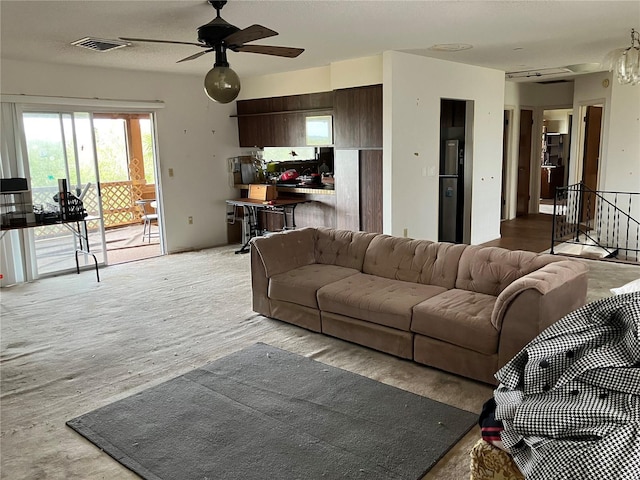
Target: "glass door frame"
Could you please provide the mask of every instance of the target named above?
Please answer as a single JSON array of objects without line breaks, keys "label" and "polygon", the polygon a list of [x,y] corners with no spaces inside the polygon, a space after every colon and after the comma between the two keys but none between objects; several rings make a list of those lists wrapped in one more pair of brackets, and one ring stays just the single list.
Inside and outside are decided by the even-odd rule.
[{"label": "glass door frame", "polygon": [[[95,189],[97,200],[97,216],[100,220],[89,220],[98,222],[99,240],[98,244],[99,252],[94,251],[90,253],[101,253],[102,259],[95,261],[100,265],[106,265],[106,243],[100,189],[100,181],[96,150],[95,134],[93,126],[93,112],[84,108],[62,108],[54,106],[18,105],[17,112],[20,125],[20,138],[23,151],[25,175],[29,177],[31,190],[33,191],[31,169],[32,165],[27,146],[27,132],[25,126],[25,115],[54,115],[58,117],[59,129],[65,176],[68,191],[73,192],[79,181],[81,186],[83,181],[80,170],[80,158],[78,144],[77,125],[85,117],[88,122],[88,133],[91,150],[89,162],[91,166],[93,178],[87,180],[96,182]],[[35,241],[35,229],[28,229],[25,233],[25,242],[28,246],[27,250],[36,278],[68,272],[74,270],[75,266],[71,265],[66,268],[44,272],[39,272],[38,257],[38,252]],[[94,265],[88,254],[84,253],[81,268],[90,268]],[[81,250],[78,237],[72,234],[71,239],[75,251]],[[73,161],[69,157],[69,141],[73,152]],[[71,160],[75,174],[75,178],[71,179]],[[70,121],[70,126],[65,125],[66,121]],[[68,138],[70,133],[72,138]]]},{"label": "glass door frame", "polygon": [[[16,102],[16,108],[19,125],[20,143],[23,152],[25,173],[30,179],[30,169],[23,115],[31,113],[58,114],[61,122],[61,131],[64,135],[62,124],[63,115],[87,114],[90,122],[91,140],[93,151],[93,166],[95,170],[96,186],[98,198],[98,209],[100,220],[101,247],[103,255],[100,265],[108,265],[102,200],[100,190],[100,176],[93,119],[94,115],[98,113],[124,114],[133,113],[149,115],[151,127],[155,188],[158,214],[162,219],[162,205],[159,161],[157,141],[157,109],[165,106],[162,102],[143,102],[143,106],[137,106],[127,105],[127,102],[113,102],[114,106],[93,105],[89,98],[85,104],[81,101],[72,98],[68,104],[61,97],[61,104],[54,101],[42,103],[36,102]],[[37,267],[34,233],[30,228],[25,233],[25,251],[32,266]],[[164,222],[159,222],[160,236],[160,255],[166,254],[165,247]],[[69,182],[69,170],[65,152],[65,164],[67,180]],[[112,102],[95,100],[97,104],[108,103]],[[75,151],[75,161],[78,162],[78,152]],[[43,275],[39,274],[35,277],[50,275],[48,273]],[[78,148],[74,139],[74,148]],[[62,272],[50,273],[53,275]],[[87,268],[92,266],[87,263]]]}]

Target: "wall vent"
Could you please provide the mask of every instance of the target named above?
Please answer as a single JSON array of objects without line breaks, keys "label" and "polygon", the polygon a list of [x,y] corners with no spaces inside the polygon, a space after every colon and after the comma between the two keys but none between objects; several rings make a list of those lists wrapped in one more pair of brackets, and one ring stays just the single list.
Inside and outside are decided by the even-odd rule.
[{"label": "wall vent", "polygon": [[92,37],[86,37],[72,42],[71,45],[96,51],[103,52],[109,51],[124,47],[131,45],[129,42],[118,40],[107,39],[103,39]]}]

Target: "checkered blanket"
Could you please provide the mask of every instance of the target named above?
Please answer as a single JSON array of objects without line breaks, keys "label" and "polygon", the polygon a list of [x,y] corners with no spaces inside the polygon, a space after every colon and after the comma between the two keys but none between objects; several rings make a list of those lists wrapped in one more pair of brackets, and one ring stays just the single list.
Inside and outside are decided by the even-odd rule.
[{"label": "checkered blanket", "polygon": [[568,315],[542,332],[495,375],[500,384],[494,393],[496,404],[495,418],[503,421],[504,427],[501,438],[527,479],[537,480],[568,479],[592,480],[613,479],[640,480],[640,293],[630,293],[594,302]]}]

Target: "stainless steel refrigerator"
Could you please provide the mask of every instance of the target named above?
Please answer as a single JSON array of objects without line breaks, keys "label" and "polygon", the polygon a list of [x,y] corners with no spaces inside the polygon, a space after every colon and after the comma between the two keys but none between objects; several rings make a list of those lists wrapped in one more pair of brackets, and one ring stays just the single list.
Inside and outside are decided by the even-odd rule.
[{"label": "stainless steel refrigerator", "polygon": [[444,140],[443,153],[441,157],[440,171],[439,220],[439,241],[458,243],[462,243],[462,223],[463,199],[463,186],[462,177],[464,157],[461,142],[458,140]]}]

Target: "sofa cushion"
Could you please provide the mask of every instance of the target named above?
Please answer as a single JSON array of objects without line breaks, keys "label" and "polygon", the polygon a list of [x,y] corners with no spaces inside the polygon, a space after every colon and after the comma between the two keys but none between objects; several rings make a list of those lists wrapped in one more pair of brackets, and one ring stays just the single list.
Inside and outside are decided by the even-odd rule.
[{"label": "sofa cushion", "polygon": [[371,322],[405,331],[409,331],[413,306],[429,298],[446,291],[443,287],[401,281],[359,273],[327,285],[318,290],[318,304],[321,310]]},{"label": "sofa cushion", "polygon": [[314,308],[318,308],[317,296],[316,296],[318,289],[328,284],[342,279],[346,277],[360,273],[358,270],[332,265],[314,264],[304,266],[279,274],[272,276],[269,282],[268,293],[269,298],[276,300],[284,301]]},{"label": "sofa cushion", "polygon": [[496,297],[480,293],[456,289],[452,289],[422,302],[413,308],[413,319],[411,325],[411,330],[416,333],[437,339],[485,354],[492,354],[497,352],[499,333],[493,326],[491,322],[491,314],[496,301]]},{"label": "sofa cushion", "polygon": [[365,256],[362,272],[367,274],[404,281],[441,286],[448,289],[454,287],[457,273],[457,266],[461,255],[466,246],[447,243],[437,243],[426,240],[417,240],[386,235],[378,235],[370,243]]},{"label": "sofa cushion", "polygon": [[357,232],[345,230],[337,230],[324,227],[315,228],[315,259],[316,263],[335,265],[343,267],[355,269],[361,272],[363,264],[365,253],[372,239],[379,234],[373,233]]},{"label": "sofa cushion", "polygon": [[563,260],[552,255],[544,255],[522,251],[512,251],[497,247],[468,246],[461,255],[455,284],[455,288],[467,290],[497,296],[510,284],[516,280],[550,263]]}]

